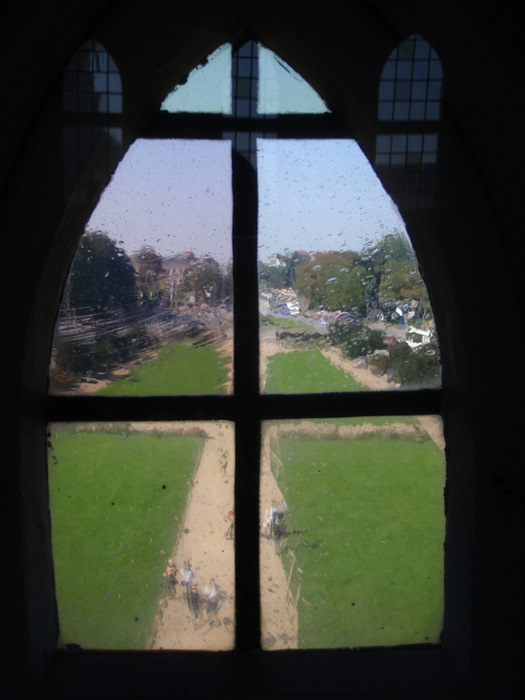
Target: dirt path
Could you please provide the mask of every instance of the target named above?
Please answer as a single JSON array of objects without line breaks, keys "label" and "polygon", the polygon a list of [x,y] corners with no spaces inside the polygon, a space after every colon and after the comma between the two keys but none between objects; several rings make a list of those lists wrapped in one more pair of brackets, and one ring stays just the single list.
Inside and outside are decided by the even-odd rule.
[{"label": "dirt path", "polygon": [[[261,612],[261,622],[263,647],[272,650],[297,648],[298,624],[298,617],[295,603],[288,588],[289,580],[285,573],[280,557],[277,553],[272,542],[261,536],[260,541]],[[270,427],[264,432],[262,446],[260,523],[262,527],[266,508],[273,506],[284,506],[285,502],[271,470],[271,444],[273,439],[277,437],[277,427]],[[277,455],[272,455],[275,460]]]},{"label": "dirt path", "polygon": [[[360,367],[356,361],[342,358],[339,350],[335,348],[322,348],[321,351],[331,362],[335,366],[341,368],[352,375],[357,382],[374,390],[392,390],[396,388],[395,384],[389,384],[385,376],[379,376],[372,374],[368,368]],[[422,427],[441,450],[445,451],[445,442],[443,434],[442,421],[438,416],[424,415],[426,416],[417,416],[419,422]]]},{"label": "dirt path", "polygon": [[[187,605],[183,586],[176,586],[175,598],[164,596],[160,599],[156,627],[151,644],[151,649],[226,650],[234,647],[234,556],[233,541],[225,538],[228,511],[233,509],[233,474],[234,434],[232,425],[199,423],[194,426],[205,430],[207,436],[188,499],[184,520],[172,557],[173,562],[180,573],[184,569],[184,561],[191,560],[196,582],[202,588],[212,577],[226,595],[217,613],[207,614],[204,610],[197,618]],[[287,590],[288,583],[280,558],[270,541],[261,536],[260,550],[262,591],[261,602],[263,613],[262,628],[266,649],[297,648],[297,615]],[[261,505],[285,503],[270,469],[270,432],[264,437],[261,488]],[[221,475],[220,458],[227,450],[229,459],[225,477]],[[150,423],[148,430],[167,430],[169,425]],[[140,424],[131,424],[132,429],[140,429]],[[180,426],[173,425],[173,430],[180,430]]]},{"label": "dirt path", "polygon": [[[177,585],[174,599],[164,595],[160,600],[156,627],[151,645],[152,649],[226,650],[234,647],[234,556],[233,541],[225,538],[228,511],[233,509],[234,427],[226,423],[200,423],[207,436],[187,504],[184,521],[172,557],[180,575],[187,560],[191,561],[197,585],[204,587],[212,577],[224,593],[224,599],[218,611],[208,614],[204,609],[197,618],[187,605],[183,586]],[[289,590],[289,579],[271,541],[261,535],[260,546],[262,629],[263,647],[269,649],[297,648],[298,622],[296,603]],[[286,504],[271,471],[271,443],[278,435],[278,429],[274,425],[264,432],[262,446],[260,523],[262,532],[266,507]],[[365,368],[358,367],[355,362],[341,358],[339,351],[333,348],[323,348],[322,352],[335,366],[350,372],[358,382],[375,390],[392,389],[385,378],[373,375]],[[272,337],[265,337],[261,343],[261,376],[265,382],[268,357],[279,352],[290,352],[298,348],[287,347]],[[418,421],[440,448],[445,449],[439,419],[429,416],[421,416]],[[225,477],[221,475],[220,458],[227,450],[229,459]],[[350,438],[353,434],[353,426],[341,426],[341,438]],[[166,424],[148,424],[148,429],[166,429]],[[300,423],[295,429],[300,433],[311,428]],[[413,426],[398,424],[400,431],[413,430]],[[354,429],[364,432],[369,426],[365,424]],[[225,354],[231,351],[226,342],[223,347]]]},{"label": "dirt path", "polygon": [[[179,581],[186,561],[191,561],[194,574],[194,582],[202,589],[213,578],[223,592],[224,598],[217,612],[207,613],[203,605],[198,618],[188,607],[182,585],[177,585],[174,599],[167,596],[160,599],[156,628],[151,645],[152,649],[225,650],[233,648],[234,642],[234,554],[233,541],[226,538],[228,510],[233,510],[233,475],[234,431],[231,425],[224,423],[197,424],[206,431],[207,435],[199,464],[194,477],[194,482],[188,498],[184,520],[173,555],[173,561],[179,572]],[[218,459],[228,451],[228,464],[224,476]]]},{"label": "dirt path", "polygon": [[[393,390],[398,387],[393,383],[389,384],[385,376],[373,375],[368,368],[359,366],[359,361],[343,358],[339,349],[332,347],[326,346],[319,349],[326,358],[336,367],[352,375],[355,380],[362,385],[376,391]],[[264,387],[267,375],[268,358],[273,354],[285,352],[292,352],[300,348],[294,347],[288,347],[281,342],[274,338],[263,338],[261,343],[260,358],[260,369],[261,383]],[[445,442],[443,434],[442,421],[438,416],[417,416],[420,425],[443,452],[445,448]]]}]

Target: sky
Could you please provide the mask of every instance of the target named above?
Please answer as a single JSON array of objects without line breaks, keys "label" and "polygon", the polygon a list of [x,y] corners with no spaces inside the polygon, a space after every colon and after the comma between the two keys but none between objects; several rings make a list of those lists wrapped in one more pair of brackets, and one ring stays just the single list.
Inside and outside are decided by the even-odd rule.
[{"label": "sky", "polygon": [[[87,224],[87,230],[106,232],[130,254],[149,244],[163,257],[190,250],[199,256],[209,254],[224,265],[231,257],[232,194],[231,185],[231,141],[151,140],[139,139],[130,148],[118,167]],[[258,215],[259,259],[265,262],[270,254],[290,251],[361,250],[366,245],[372,245],[381,235],[395,230],[405,232],[405,226],[395,205],[385,192],[370,165],[354,140],[283,140],[259,139],[258,144]]]}]

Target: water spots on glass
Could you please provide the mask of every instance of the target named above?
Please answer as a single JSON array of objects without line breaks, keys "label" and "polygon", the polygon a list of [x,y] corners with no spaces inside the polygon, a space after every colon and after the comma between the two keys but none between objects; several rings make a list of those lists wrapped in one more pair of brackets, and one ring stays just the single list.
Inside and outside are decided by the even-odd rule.
[{"label": "water spots on glass", "polygon": [[261,390],[268,393],[386,390],[439,385],[441,372],[434,319],[427,292],[402,218],[356,144],[350,141],[318,142],[260,140],[258,150],[260,291]]},{"label": "water spots on glass", "polygon": [[231,151],[228,143],[223,141],[137,140],[118,167],[90,219],[71,268],[59,313],[50,368],[51,390],[58,393],[99,393],[117,395],[199,394],[227,393],[232,390],[232,234]]},{"label": "water spots on glass", "polygon": [[443,72],[437,54],[421,36],[414,35],[398,45],[387,61],[382,72],[378,98],[378,119],[380,127],[383,122],[398,122],[399,133],[379,133],[376,138],[376,150],[375,163],[377,172],[397,202],[406,209],[425,208],[432,206],[436,187],[436,169],[438,145],[438,134],[423,134],[420,122],[439,122],[441,114],[441,101]]},{"label": "water spots on glass", "polygon": [[[61,644],[75,644],[88,649],[173,649],[230,650],[234,642],[234,571],[233,530],[234,431],[230,423],[165,423],[57,424],[50,426],[50,459],[49,479],[53,548]],[[219,460],[226,453],[229,461],[225,470]]]},{"label": "water spots on glass", "polygon": [[260,573],[263,647],[267,650],[298,648],[365,647],[439,642],[443,612],[443,564],[445,525],[443,494],[445,479],[444,443],[440,418],[430,416],[405,418],[381,417],[322,421],[280,422],[264,423],[261,465],[260,552]]},{"label": "water spots on glass", "polygon": [[230,44],[225,44],[212,53],[203,64],[193,69],[187,78],[186,82],[174,88],[166,97],[161,105],[161,110],[174,113],[208,113],[231,114],[232,106],[231,63],[232,48]]}]

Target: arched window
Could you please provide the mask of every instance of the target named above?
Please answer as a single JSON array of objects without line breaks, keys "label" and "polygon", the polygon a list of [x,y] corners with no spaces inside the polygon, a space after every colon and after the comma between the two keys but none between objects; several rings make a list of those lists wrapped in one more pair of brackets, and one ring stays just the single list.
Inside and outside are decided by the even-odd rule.
[{"label": "arched window", "polygon": [[122,151],[122,127],[118,119],[122,112],[122,83],[116,63],[100,43],[89,39],[72,57],[63,76],[62,96],[64,117],[63,136],[64,162],[64,194],[69,206],[79,206],[84,202],[88,188],[97,183],[104,183],[120,158]]},{"label": "arched window", "polygon": [[432,206],[436,184],[439,132],[437,124],[441,117],[441,104],[443,73],[438,55],[428,42],[419,35],[414,35],[401,43],[390,55],[381,74],[378,99],[378,131],[375,161],[377,171],[388,190],[399,204],[408,209],[427,208]]},{"label": "arched window", "polygon": [[[272,52],[252,40],[237,47],[222,47],[164,100],[161,111],[135,145],[139,151],[155,145],[155,156],[137,161],[136,170],[152,173],[161,158],[162,138],[181,144],[181,149],[170,151],[170,159],[184,160],[184,179],[203,180],[205,172],[191,173],[196,156],[191,144],[221,151],[224,179],[231,177],[233,197],[233,393],[217,397],[214,390],[177,389],[167,381],[132,398],[139,374],[132,374],[129,385],[115,384],[115,397],[61,391],[53,400],[53,422],[83,420],[97,427],[77,432],[85,443],[91,434],[131,433],[185,431],[189,420],[209,437],[210,420],[224,433],[228,422],[235,427],[235,499],[224,502],[222,510],[235,512],[235,580],[219,581],[227,596],[235,595],[236,649],[296,648],[397,645],[440,641],[442,609],[444,520],[443,514],[444,460],[439,421],[428,427],[440,404],[440,372],[431,311],[404,226],[355,142],[345,137],[332,112],[304,80]],[[58,329],[53,361],[56,380],[63,381],[65,369],[91,387],[114,364],[145,361],[144,349],[155,350],[150,337],[167,334],[159,344],[198,337],[197,314],[219,313],[210,280],[225,276],[209,258],[191,262],[183,271],[189,286],[179,288],[181,309],[144,277],[139,313],[131,318],[126,292],[132,285],[131,261],[107,236],[88,234],[73,266],[67,301]],[[283,611],[292,597],[306,619],[310,607],[326,604],[312,580],[323,575],[325,560],[344,533],[352,532],[344,546],[355,556],[332,555],[347,573],[335,577],[338,598],[329,605],[332,619],[338,609],[348,620],[332,636],[318,636],[322,621],[299,641],[297,631],[278,632],[283,616],[275,618],[266,579],[277,580],[264,566],[266,539],[280,552],[285,530],[283,515],[291,508],[297,523],[315,495],[321,512],[341,511],[330,534],[306,535],[289,552],[291,568],[277,593],[284,600]],[[299,495],[311,472],[292,486],[271,479],[270,451],[280,460],[275,444],[294,436],[289,420],[307,422],[297,433],[293,448],[329,437],[324,448],[329,471],[323,481],[309,481],[310,501]],[[295,339],[301,351],[294,355],[300,376],[283,377],[258,363],[265,356],[267,332],[259,320],[264,298],[272,311],[265,320],[282,332],[287,329],[277,316],[296,316],[301,306],[314,332]],[[191,612],[200,615],[205,593],[197,588],[194,601],[189,586],[189,560],[178,550],[173,554]],[[377,563],[354,583],[357,601],[344,601],[346,575],[352,575],[362,547]],[[404,611],[412,602],[403,577],[409,569],[430,609],[414,621]],[[405,470],[403,460],[416,461],[422,442],[430,449],[432,465],[413,497],[407,488],[427,469]],[[386,568],[396,597],[405,596],[399,610],[387,608],[393,599],[377,570],[385,543],[396,543]],[[348,367],[359,359],[370,364],[370,387],[353,381]],[[318,546],[310,537],[323,537],[308,579],[298,550]],[[228,460],[232,470],[234,450],[221,448],[214,477],[222,485]],[[259,288],[257,271],[261,264],[267,274],[284,266],[281,288],[264,280]],[[52,506],[72,494],[71,482],[52,481]],[[145,249],[134,262],[137,276],[144,275],[146,257],[161,269],[163,263]],[[353,458],[358,466],[353,482],[344,471],[351,444],[363,447]],[[401,433],[405,437],[410,458],[401,450],[391,464],[384,454],[385,439],[394,455]],[[437,517],[420,529],[419,508],[430,500]],[[109,522],[119,507],[117,494],[96,517]],[[61,435],[54,435],[58,463],[70,478],[68,457],[61,457]],[[432,366],[433,387],[421,389],[423,367]],[[193,283],[206,266],[208,274],[203,296]],[[359,608],[355,625],[364,629],[347,637],[353,607]],[[313,459],[309,472],[327,467],[322,455]],[[344,356],[324,348],[329,340],[343,346]],[[350,508],[360,522],[353,531],[345,516]],[[429,568],[418,559],[426,550],[434,552]],[[105,196],[118,186],[125,158]],[[201,89],[205,83],[219,86],[218,97]],[[94,266],[103,254],[112,261],[112,267]],[[193,543],[191,560],[208,555]],[[104,594],[104,604],[116,597],[113,584]],[[391,510],[384,504],[393,491],[399,494]],[[127,459],[114,451],[120,475]],[[97,278],[104,295],[89,296]],[[417,391],[412,388],[407,368],[412,362]],[[233,629],[233,613],[217,620]],[[136,532],[126,546],[133,547],[145,536]],[[151,227],[155,217],[150,203],[144,203]],[[180,181],[165,182],[166,191],[182,187]],[[376,484],[383,483],[383,497],[375,500]],[[133,427],[116,428],[116,421],[133,421]],[[358,490],[367,495],[354,504],[351,496]],[[147,425],[153,418],[163,422],[164,429]],[[286,458],[298,464],[305,458],[295,453]],[[141,614],[127,620],[138,630]],[[138,511],[137,503],[125,501],[125,509]],[[363,207],[378,207],[367,220]],[[320,590],[333,594],[332,579]],[[377,212],[385,202],[392,217]],[[160,245],[164,234],[158,230],[152,236]],[[192,245],[199,246],[199,235],[194,228]],[[170,564],[171,556],[162,543],[162,553]],[[82,461],[81,452],[75,452],[76,469]],[[191,125],[191,141],[181,139]],[[57,570],[59,585],[68,578]],[[222,525],[214,521],[207,536]],[[412,330],[405,343],[405,322]],[[327,516],[309,513],[321,523]],[[397,474],[388,487],[391,467]],[[292,213],[287,222],[282,203]],[[184,641],[171,647],[188,649]],[[363,533],[376,529],[371,540]],[[347,484],[339,492],[337,479]],[[387,391],[397,383],[403,390]],[[119,548],[110,557],[120,558]]]},{"label": "arched window", "polygon": [[[6,558],[13,582],[6,599],[9,680],[57,698],[62,695],[141,694],[276,695],[370,694],[383,697],[520,696],[523,680],[517,653],[522,643],[522,505],[519,410],[521,396],[520,367],[519,304],[515,282],[520,273],[519,226],[521,206],[515,152],[520,117],[513,93],[517,66],[512,22],[501,10],[464,13],[458,5],[435,12],[435,3],[403,4],[403,8],[385,3],[372,12],[366,2],[324,7],[318,3],[281,4],[277,15],[270,4],[228,4],[230,12],[202,13],[207,4],[153,3],[149,8],[117,3],[85,7],[82,12],[24,13],[24,1],[14,22],[7,22],[5,48],[11,60],[6,93],[14,109],[2,111],[10,137],[6,142],[6,180],[1,203],[6,295],[2,316],[7,324],[3,480]],[[442,643],[438,648],[267,652],[254,649],[259,637],[252,630],[239,647],[251,652],[227,654],[56,652],[57,631],[49,523],[45,431],[46,421],[116,420],[117,413],[138,421],[164,415],[167,407],[176,421],[190,415],[191,401],[160,397],[147,400],[47,396],[46,379],[54,317],[69,261],[95,198],[65,217],[79,221],[77,229],[59,229],[63,214],[61,74],[75,45],[94,30],[118,62],[124,85],[125,142],[147,136],[144,128],[171,86],[179,83],[195,63],[251,19],[270,46],[308,78],[356,136],[372,163],[375,155],[377,91],[381,70],[398,37],[425,30],[446,67],[446,126],[439,135],[439,178],[435,207],[406,215],[440,320],[440,338],[444,361],[442,413],[445,418],[448,463],[445,622]],[[264,395],[258,405],[284,418],[297,408],[296,397]],[[239,543],[248,566],[253,563],[258,521]],[[172,119],[168,121],[188,138],[196,122],[207,122],[211,135],[213,119]],[[350,402],[362,414],[371,414],[364,397],[347,397],[340,411],[348,416]],[[210,397],[227,421],[233,418],[231,397]],[[385,392],[385,401],[414,410],[402,392]],[[246,598],[246,580],[239,588],[246,604],[242,610],[245,623],[253,614],[253,596]],[[498,328],[511,329],[501,349],[501,333],[486,331],[491,319],[498,319]],[[257,509],[251,488],[238,494],[249,500],[244,515]],[[238,127],[230,121],[229,128],[213,130],[213,140]],[[497,371],[498,357],[511,370],[508,378]],[[244,467],[253,463],[253,444],[244,456]],[[204,414],[200,401],[192,417]]]}]

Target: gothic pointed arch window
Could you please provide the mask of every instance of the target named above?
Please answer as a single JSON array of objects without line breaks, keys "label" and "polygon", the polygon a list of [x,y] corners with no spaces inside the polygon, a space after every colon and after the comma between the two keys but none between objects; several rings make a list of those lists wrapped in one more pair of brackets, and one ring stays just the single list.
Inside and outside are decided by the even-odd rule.
[{"label": "gothic pointed arch window", "polygon": [[103,185],[119,160],[122,153],[122,127],[120,117],[123,111],[122,82],[118,68],[113,58],[100,43],[94,40],[87,40],[71,58],[64,73],[62,87],[63,113],[64,191],[65,199],[69,206],[79,206],[84,202],[88,189],[96,183]]},{"label": "gothic pointed arch window", "polygon": [[[71,507],[65,501],[76,488],[79,505],[97,468],[106,466],[88,444],[94,434],[108,444],[118,436],[110,450],[114,475],[93,499],[104,505],[81,535],[111,535],[97,561],[106,567],[113,584],[87,603],[89,626],[96,610],[124,609],[124,594],[133,600],[126,621],[134,636],[108,645],[86,634],[88,648],[157,648],[242,650],[392,646],[439,643],[443,615],[444,447],[439,418],[441,375],[435,325],[428,297],[404,223],[354,140],[306,81],[272,51],[254,41],[221,47],[163,100],[161,109],[123,159],[103,197],[115,209],[105,236],[92,230],[84,238],[71,270],[69,290],[94,292],[96,275],[104,296],[66,296],[57,330],[50,372],[61,388],[49,398],[56,461],[50,470],[54,523]],[[92,117],[111,116],[118,85],[108,54],[90,43],[82,59],[68,68],[64,98],[75,119],[85,106]],[[212,332],[225,326],[233,338],[231,390],[199,384],[205,366],[191,363],[197,349],[214,347]],[[194,473],[196,455],[206,455],[214,493],[204,495],[206,529],[200,541],[183,538],[194,530],[188,491],[207,478]],[[166,566],[163,587],[137,578],[140,595],[150,600],[135,614],[139,594],[122,593],[115,567],[126,558],[123,580],[134,579],[136,549],[152,550],[145,571]],[[133,528],[120,538],[117,512],[143,512],[145,520],[172,491],[184,495],[170,502],[158,527],[163,542]],[[124,502],[128,462],[151,451],[167,471],[151,472],[155,481]],[[124,216],[112,194],[121,188],[130,226],[149,217],[151,233],[137,252],[116,224]],[[90,553],[69,540],[56,577],[63,592],[76,572],[86,579],[85,560],[72,567],[75,552]],[[198,222],[214,205],[215,227],[225,218],[224,258],[208,252],[218,235],[200,236]],[[193,214],[166,215],[167,198],[191,182],[185,198],[198,200]],[[156,205],[130,188],[142,171],[155,176],[161,198]],[[175,446],[180,477],[163,451],[173,436],[187,438],[199,440],[190,451]],[[400,47],[393,63],[401,81],[407,63],[421,61],[422,43],[414,39],[411,60]],[[152,244],[166,246],[171,232],[161,228],[162,217],[182,228],[191,219],[173,250],[151,251]],[[58,594],[60,618],[78,617],[70,591]],[[161,359],[161,380],[137,392],[146,371]],[[200,634],[204,623],[228,633],[218,647]],[[177,641],[159,643],[170,617],[179,624]],[[228,183],[228,193],[207,181],[206,163]],[[231,558],[226,564],[209,547],[219,529],[221,543]],[[80,181],[101,183],[90,164],[91,150]],[[163,146],[170,155],[168,175],[157,172]],[[395,77],[392,115],[403,96]],[[171,598],[166,587],[171,576],[182,593]],[[111,258],[111,267],[95,266],[98,254]],[[73,532],[64,526],[54,532],[55,542]],[[429,48],[426,83],[435,63]],[[62,642],[82,644],[82,639],[65,635]],[[412,66],[413,86],[423,71]],[[94,270],[86,282],[80,265]],[[134,174],[126,180],[125,169],[134,162]],[[90,392],[106,382],[105,395]],[[229,494],[217,507],[215,494]],[[184,344],[184,362],[176,355]],[[210,560],[220,573],[213,577]]]},{"label": "gothic pointed arch window", "polygon": [[433,204],[436,185],[439,133],[439,125],[442,109],[443,72],[440,60],[434,48],[420,35],[413,35],[404,41],[390,54],[381,74],[378,97],[378,131],[376,146],[375,167],[385,186],[399,204],[407,209],[428,208]]}]

